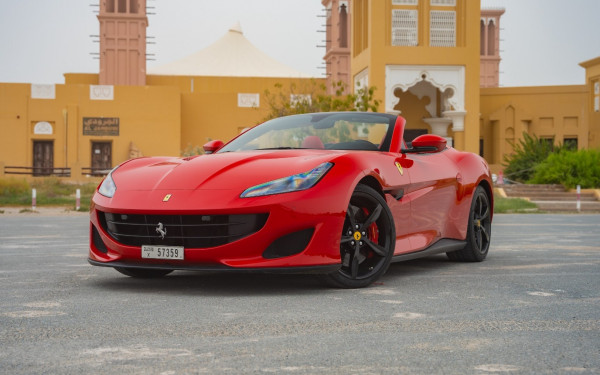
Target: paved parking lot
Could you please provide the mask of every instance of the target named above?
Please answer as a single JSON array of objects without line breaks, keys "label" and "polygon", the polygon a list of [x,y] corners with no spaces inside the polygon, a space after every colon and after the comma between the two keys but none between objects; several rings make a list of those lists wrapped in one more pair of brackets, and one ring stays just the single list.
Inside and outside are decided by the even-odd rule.
[{"label": "paved parking lot", "polygon": [[381,282],[362,290],[327,289],[311,276],[176,272],[161,280],[134,280],[109,269],[90,266],[86,263],[88,223],[84,215],[41,216],[36,214],[0,215],[0,374],[35,374],[128,373],[141,374],[254,373],[300,374],[311,373],[358,374],[400,373],[431,374],[581,374],[600,373],[600,215],[497,215],[494,220],[492,245],[488,259],[484,263],[468,264],[450,262],[443,255],[393,265]]}]

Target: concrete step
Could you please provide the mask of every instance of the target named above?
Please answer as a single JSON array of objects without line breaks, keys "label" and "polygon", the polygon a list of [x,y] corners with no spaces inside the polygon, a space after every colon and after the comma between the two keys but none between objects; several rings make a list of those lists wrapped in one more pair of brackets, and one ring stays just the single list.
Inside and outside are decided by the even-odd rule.
[{"label": "concrete step", "polygon": [[519,184],[515,185],[502,185],[501,187],[505,189],[505,191],[520,192],[544,191],[545,192],[564,192],[567,190],[561,185],[538,185]]},{"label": "concrete step", "polygon": [[[577,193],[575,192],[566,190],[562,185],[541,185],[517,184],[515,185],[502,185],[498,187],[503,188],[507,196],[513,198],[522,198],[527,199],[536,204],[541,211],[554,212],[577,212],[576,206],[577,204]],[[597,198],[595,193],[591,192],[582,192],[579,197],[582,212],[600,212],[600,202]]]},{"label": "concrete step", "polygon": [[[557,212],[577,212],[576,206],[576,202],[552,201],[531,201],[537,205],[540,211]],[[600,202],[598,201],[593,202],[585,201],[581,201],[581,212],[600,212]]]}]

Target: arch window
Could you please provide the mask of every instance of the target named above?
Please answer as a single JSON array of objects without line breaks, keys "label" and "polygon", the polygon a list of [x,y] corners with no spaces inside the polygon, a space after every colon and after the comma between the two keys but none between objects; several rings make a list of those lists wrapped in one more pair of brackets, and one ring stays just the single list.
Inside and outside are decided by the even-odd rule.
[{"label": "arch window", "polygon": [[490,57],[495,55],[495,27],[494,20],[490,20],[490,21],[487,28],[488,28],[487,33],[487,40],[488,46],[487,44],[488,49],[487,53]]},{"label": "arch window", "polygon": [[485,24],[483,18],[480,22],[480,54],[481,56],[485,55],[485,31],[486,29]]},{"label": "arch window", "polygon": [[139,10],[139,6],[138,0],[130,0],[130,5],[129,12],[133,14],[137,14]]},{"label": "arch window", "polygon": [[114,1],[116,0],[106,0],[105,3],[105,11],[108,13],[114,13],[115,9],[115,5]]},{"label": "arch window", "polygon": [[340,47],[344,48],[348,47],[348,43],[347,38],[348,31],[347,24],[348,24],[347,20],[348,16],[347,11],[347,6],[343,3],[340,7],[339,22],[339,36],[340,40],[339,45]]}]

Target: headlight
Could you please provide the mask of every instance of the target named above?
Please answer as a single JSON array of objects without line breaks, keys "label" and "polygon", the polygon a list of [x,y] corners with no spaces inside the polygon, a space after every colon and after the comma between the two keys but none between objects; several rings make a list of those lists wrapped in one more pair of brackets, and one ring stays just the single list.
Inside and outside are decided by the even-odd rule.
[{"label": "headlight", "polygon": [[310,171],[282,178],[258,185],[247,189],[241,194],[241,198],[255,197],[285,193],[304,190],[311,188],[322,178],[333,165],[333,163],[327,162],[319,165]]},{"label": "headlight", "polygon": [[116,167],[110,171],[103,181],[98,190],[99,193],[106,197],[111,198],[113,197],[116,191],[116,185],[113,179],[112,178],[112,173],[118,168]]}]

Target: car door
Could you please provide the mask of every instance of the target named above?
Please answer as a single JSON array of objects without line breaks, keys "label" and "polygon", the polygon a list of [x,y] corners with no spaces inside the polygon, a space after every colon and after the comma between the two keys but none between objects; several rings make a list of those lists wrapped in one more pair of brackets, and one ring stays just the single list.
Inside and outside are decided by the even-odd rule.
[{"label": "car door", "polygon": [[450,163],[443,151],[438,152],[416,153],[405,154],[406,158],[412,161],[410,172],[410,185],[405,193],[407,199],[410,203],[410,244],[413,251],[422,249],[430,245],[444,236],[447,221],[453,219],[449,215],[455,203],[458,185],[457,178],[458,174],[454,164]]}]

